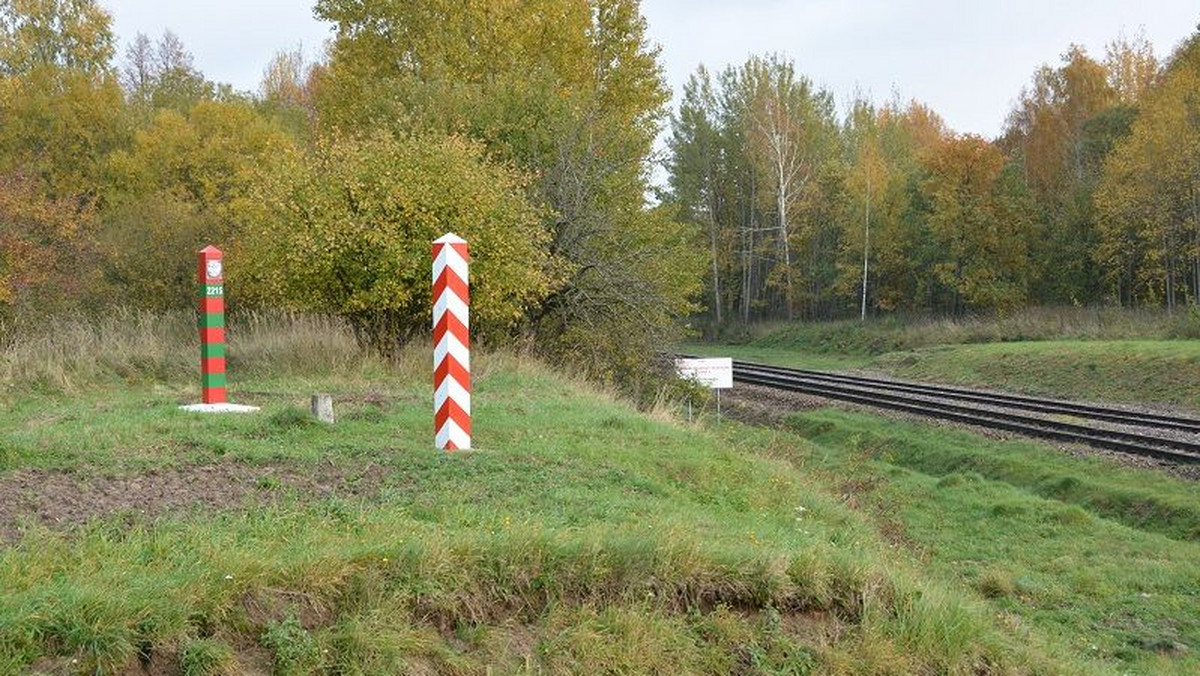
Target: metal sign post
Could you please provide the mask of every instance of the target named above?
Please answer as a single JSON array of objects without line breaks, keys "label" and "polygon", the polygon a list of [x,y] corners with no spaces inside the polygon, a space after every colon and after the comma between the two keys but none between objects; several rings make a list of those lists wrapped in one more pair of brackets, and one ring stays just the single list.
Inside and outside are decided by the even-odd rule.
[{"label": "metal sign post", "polygon": [[[731,358],[704,358],[702,359],[675,359],[675,365],[677,374],[684,379],[693,381],[715,390],[718,422],[721,418],[721,410],[720,393],[722,389],[733,388],[733,370]],[[691,417],[691,402],[689,398],[689,421]]]}]

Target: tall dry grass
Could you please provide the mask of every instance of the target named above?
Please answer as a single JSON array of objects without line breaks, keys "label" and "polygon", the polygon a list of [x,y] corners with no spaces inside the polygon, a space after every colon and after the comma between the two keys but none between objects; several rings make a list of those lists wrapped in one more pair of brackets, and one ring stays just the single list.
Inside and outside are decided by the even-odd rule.
[{"label": "tall dry grass", "polygon": [[[93,319],[60,317],[32,327],[9,328],[0,340],[0,385],[7,389],[24,388],[66,393],[111,383],[185,382],[195,378],[199,360],[199,343],[194,312],[158,313],[119,309]],[[360,347],[348,327],[338,319],[313,315],[278,313],[244,313],[229,316],[228,355],[230,369],[249,376],[343,373],[384,369],[393,366],[371,352]],[[407,349],[397,359],[411,362],[417,358]]]},{"label": "tall dry grass", "polygon": [[1027,340],[1054,340],[1058,339],[1095,340],[1174,339],[1200,337],[1200,316],[1195,309],[1181,310],[1171,313],[1158,309],[1138,309],[1103,307],[1033,307],[1002,316],[930,319],[911,323],[904,328],[909,341],[916,344],[1003,342]]},{"label": "tall dry grass", "polygon": [[1024,309],[1005,315],[950,318],[928,317],[890,317],[869,319],[865,322],[854,320],[784,324],[774,323],[758,325],[743,333],[739,340],[765,346],[801,348],[817,352],[875,354],[937,345],[1050,340],[1160,340],[1200,338],[1200,311],[1192,309],[1168,313],[1164,310],[1099,307],[1038,307]]}]

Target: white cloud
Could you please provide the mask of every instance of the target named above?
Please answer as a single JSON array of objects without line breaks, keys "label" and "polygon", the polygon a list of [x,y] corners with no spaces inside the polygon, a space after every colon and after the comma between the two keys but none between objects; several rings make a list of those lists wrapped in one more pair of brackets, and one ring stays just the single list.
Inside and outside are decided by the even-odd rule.
[{"label": "white cloud", "polygon": [[282,49],[293,49],[302,44],[309,55],[318,53],[331,33],[330,25],[319,22],[313,17],[311,0],[206,0],[202,2],[150,0],[101,0],[101,4],[113,15],[114,25],[120,44],[118,55],[123,55],[125,47],[140,31],[155,39],[168,29],[178,35],[195,58],[195,65],[211,79],[232,84],[239,90],[257,91],[264,68],[275,53]]},{"label": "white cloud", "polygon": [[[896,89],[902,97],[921,99],[943,115],[954,129],[990,136],[998,134],[1013,100],[1039,64],[1053,62],[1074,41],[1096,55],[1123,30],[1130,34],[1142,27],[1161,55],[1195,30],[1200,14],[1194,0],[1016,0],[983,2],[978,0],[642,0],[652,39],[663,47],[663,61],[672,87],[677,93],[689,74],[703,61],[712,71],[743,62],[748,55],[778,52],[793,56],[800,70],[845,101],[858,89],[884,100]],[[320,50],[331,29],[313,18],[311,0],[208,0],[204,1],[101,0],[113,15],[122,50],[138,31],[155,37],[168,28],[179,35],[207,76],[245,90],[256,90],[265,64],[277,50],[303,44],[310,54]]]},{"label": "white cloud", "polygon": [[1134,3],[1121,0],[1015,0],[1004,2],[969,2],[962,0],[887,1],[781,0],[730,2],[675,0],[644,0],[652,40],[662,45],[664,61],[672,87],[678,92],[689,74],[703,61],[712,71],[743,62],[748,55],[776,52],[792,55],[799,69],[846,101],[858,89],[884,100],[896,89],[903,98],[917,98],[933,106],[956,130],[997,136],[1013,100],[1039,65],[1057,60],[1072,42],[1084,45],[1095,56],[1102,56],[1104,45],[1123,31],[1130,34],[1143,27],[1160,54],[1165,54],[1195,29],[1200,13],[1193,0],[1162,0]]}]

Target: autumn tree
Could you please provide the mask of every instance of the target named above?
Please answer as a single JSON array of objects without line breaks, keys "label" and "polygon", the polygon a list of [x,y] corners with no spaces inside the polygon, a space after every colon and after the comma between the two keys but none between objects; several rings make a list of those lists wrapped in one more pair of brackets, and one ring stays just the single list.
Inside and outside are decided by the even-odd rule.
[{"label": "autumn tree", "polygon": [[718,106],[709,72],[701,66],[685,85],[679,112],[672,122],[670,173],[671,189],[676,203],[682,211],[680,215],[683,219],[702,224],[706,230],[709,261],[710,308],[718,325],[723,323],[723,301],[721,289],[724,250],[722,233],[720,200],[722,195],[720,166]]},{"label": "autumn tree", "polygon": [[192,55],[174,33],[168,30],[156,42],[149,39],[146,35],[139,33],[125,51],[125,62],[120,75],[121,83],[132,106],[143,115],[150,115],[157,109],[170,109],[185,113],[193,106],[202,101],[215,99],[218,88],[195,68]]},{"label": "autumn tree", "polygon": [[196,105],[185,114],[169,109],[160,110],[145,129],[137,131],[130,147],[111,154],[106,170],[103,223],[99,240],[106,255],[104,267],[108,280],[126,290],[131,303],[153,308],[188,307],[192,294],[194,252],[209,242],[237,250],[244,234],[240,215],[232,206],[258,186],[260,169],[269,168],[293,143],[280,127],[259,116],[251,104],[206,101]]},{"label": "autumn tree", "polygon": [[46,317],[50,313],[76,311],[102,297],[97,278],[98,260],[95,246],[97,189],[106,155],[122,141],[120,91],[109,63],[114,49],[109,16],[94,3],[86,0],[0,0],[0,295],[0,319],[17,320]]},{"label": "autumn tree", "polygon": [[720,188],[722,197],[717,203],[721,214],[718,220],[731,225],[734,244],[730,256],[731,277],[725,286],[742,322],[749,323],[756,313],[765,310],[763,298],[766,285],[765,263],[759,253],[770,229],[759,198],[761,178],[750,149],[750,123],[751,97],[738,68],[731,66],[720,73],[717,80],[718,117],[720,133],[718,145],[715,149],[721,168]]},{"label": "autumn tree", "polygon": [[1045,302],[1095,302],[1102,297],[1102,271],[1096,262],[1101,240],[1092,205],[1105,154],[1126,133],[1137,103],[1153,79],[1157,67],[1152,48],[1144,37],[1131,40],[1122,38],[1109,44],[1103,64],[1090,57],[1081,47],[1072,46],[1057,69],[1045,66],[1036,73],[1032,85],[1023,92],[1009,119],[1004,145],[1021,165],[1039,210],[1037,243],[1032,252],[1035,268],[1034,295]]},{"label": "autumn tree", "polygon": [[[647,261],[664,261],[698,280],[700,260],[688,238],[646,236],[659,231],[663,221],[646,204],[648,160],[668,96],[656,52],[647,42],[645,21],[635,0],[525,0],[498,3],[443,0],[319,0],[315,13],[337,26],[329,63],[316,85],[317,111],[323,127],[345,135],[373,125],[403,132],[461,134],[485,143],[491,159],[513,163],[534,177],[530,196],[548,209],[549,250],[566,266],[561,286],[527,317],[541,344],[557,344],[594,372],[608,371],[625,354],[648,354],[666,344],[678,317],[690,311],[698,284],[662,287],[650,276],[662,271]],[[564,334],[585,342],[562,347]]]},{"label": "autumn tree", "polygon": [[979,136],[947,137],[929,161],[929,176],[922,189],[929,204],[929,225],[933,239],[943,253],[933,270],[950,296],[949,310],[957,315],[967,308],[990,309],[1018,306],[1027,298],[1030,207],[1019,172],[1007,167],[1000,150]]},{"label": "autumn tree", "polygon": [[110,63],[114,48],[110,17],[91,0],[0,0],[0,121],[0,172],[16,172],[37,180],[52,200],[69,196],[84,196],[93,194],[104,157],[122,141],[120,90]]},{"label": "autumn tree", "polygon": [[840,294],[856,299],[854,306],[860,317],[875,309],[887,311],[920,309],[926,306],[934,283],[930,275],[934,254],[920,190],[926,172],[925,163],[940,146],[946,132],[944,122],[928,108],[914,101],[904,105],[895,100],[877,108],[867,100],[857,100],[852,106],[842,133],[845,174],[837,214],[841,232],[837,288]]},{"label": "autumn tree", "polygon": [[785,317],[800,312],[812,316],[830,293],[833,266],[829,250],[835,247],[831,218],[821,214],[833,185],[837,133],[830,95],[796,74],[794,64],[780,57],[752,58],[740,67],[726,69],[714,80],[701,68],[688,86],[680,114],[673,123],[670,200],[680,208],[682,217],[706,229],[714,304],[725,305],[745,322],[756,313],[777,313]]},{"label": "autumn tree", "polygon": [[1109,87],[1118,102],[1126,106],[1136,106],[1141,100],[1144,94],[1150,90],[1158,74],[1159,64],[1152,45],[1142,31],[1131,38],[1123,35],[1107,45],[1104,62]]},{"label": "autumn tree", "polygon": [[429,243],[451,230],[472,244],[472,333],[486,341],[506,336],[554,286],[547,245],[550,235],[538,209],[525,198],[524,177],[512,169],[487,162],[482,146],[462,139],[436,136],[396,136],[383,131],[361,138],[325,138],[311,152],[289,151],[280,153],[281,161],[236,205],[250,232],[241,253],[243,268],[231,274],[245,293],[283,303],[296,309],[337,314],[347,319],[367,343],[389,352],[401,341],[427,332],[430,313]]},{"label": "autumn tree", "polygon": [[[873,105],[861,98],[853,103],[844,135],[847,157],[847,169],[844,188],[845,208],[844,217],[847,227],[842,239],[843,248],[854,252],[861,251],[862,269],[860,283],[860,318],[866,320],[870,274],[871,248],[871,218],[873,205],[878,220],[880,195],[886,194],[891,172],[883,152],[880,125]],[[861,213],[862,231],[852,225]],[[843,270],[843,278],[853,275]]]},{"label": "autumn tree", "polygon": [[1162,302],[1170,309],[1187,301],[1195,304],[1200,296],[1200,94],[1200,37],[1194,36],[1172,56],[1159,83],[1145,94],[1128,137],[1121,141],[1106,162],[1096,201],[1104,237],[1099,257],[1108,265],[1110,276],[1120,298],[1128,303]]},{"label": "autumn tree", "polygon": [[[812,197],[820,165],[833,148],[833,123],[832,98],[825,92],[817,90],[808,79],[796,75],[792,62],[772,56],[765,59],[752,58],[742,69],[743,84],[749,88],[750,149],[759,165],[774,213],[779,247],[779,263],[774,269],[778,271],[785,316],[791,320],[795,312],[792,242],[803,222],[798,213]],[[807,231],[813,230],[809,221]]]},{"label": "autumn tree", "polygon": [[90,239],[94,233],[95,215],[90,203],[70,198],[50,198],[41,191],[35,179],[17,174],[0,175],[0,322],[39,319],[55,313],[77,309],[81,301],[98,299],[96,253]]},{"label": "autumn tree", "polygon": [[[701,68],[688,80],[671,124],[666,190],[651,185],[653,149],[669,94],[637,0],[318,0],[315,12],[335,25],[335,38],[314,63],[299,48],[281,51],[267,64],[256,95],[207,80],[176,35],[136,36],[116,69],[111,19],[94,0],[0,0],[0,313],[81,305],[106,284],[149,308],[178,307],[191,299],[191,253],[213,240],[258,265],[246,280],[256,302],[343,313],[377,344],[410,335],[422,324],[416,302],[383,303],[384,294],[421,295],[416,277],[391,288],[340,258],[326,269],[336,289],[323,296],[299,290],[277,243],[289,241],[314,256],[333,256],[316,244],[382,237],[388,254],[415,261],[398,233],[407,232],[382,193],[391,190],[458,220],[477,218],[521,234],[534,248],[509,249],[498,230],[482,229],[485,252],[517,252],[533,267],[494,273],[532,285],[528,296],[500,294],[486,305],[507,308],[487,321],[489,336],[521,334],[596,375],[627,380],[646,370],[647,357],[679,336],[680,320],[703,309],[705,329],[765,319],[814,319],[887,312],[1000,311],[1021,303],[1161,303],[1171,308],[1200,299],[1200,78],[1195,35],[1161,65],[1145,36],[1115,40],[1098,60],[1077,45],[1033,75],[996,142],[952,134],[934,111],[917,103],[853,101],[844,113],[785,56],[756,57],[714,73]],[[393,166],[436,172],[444,165],[464,186],[410,177],[420,195],[394,183]],[[86,260],[103,278],[80,284],[64,272]],[[456,203],[481,198],[501,211],[484,215]],[[421,238],[447,220],[420,212]],[[382,206],[369,208],[355,195],[360,182]],[[317,189],[323,171],[334,177],[329,190]]]},{"label": "autumn tree", "polygon": [[318,83],[324,71],[323,63],[308,61],[301,45],[295,48],[277,52],[264,69],[260,87],[260,108],[266,116],[276,119],[297,138],[307,138],[313,135],[317,119],[316,94]]},{"label": "autumn tree", "polygon": [[108,63],[113,53],[113,36],[111,30],[111,17],[92,0],[2,0],[0,4],[0,72],[6,76],[29,75],[42,68],[50,67],[78,71],[95,76],[109,75]]}]

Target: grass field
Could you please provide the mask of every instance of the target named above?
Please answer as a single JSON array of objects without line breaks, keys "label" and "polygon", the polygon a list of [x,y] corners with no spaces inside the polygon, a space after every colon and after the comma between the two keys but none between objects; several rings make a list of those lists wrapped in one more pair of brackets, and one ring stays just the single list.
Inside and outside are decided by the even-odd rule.
[{"label": "grass field", "polygon": [[853,476],[861,511],[875,515],[879,528],[915,552],[935,577],[955,580],[984,596],[997,614],[1059,641],[1062,650],[1117,665],[1123,673],[1186,674],[1200,673],[1200,561],[1200,487],[1151,472],[1116,467],[1104,462],[1069,458],[1032,441],[990,441],[970,433],[832,410],[817,410],[787,416],[785,426],[817,444],[816,450],[796,455],[797,465],[844,480]]},{"label": "grass field", "polygon": [[680,349],[705,355],[726,356],[790,367],[836,370],[863,369],[900,378],[987,387],[1072,399],[1159,404],[1200,410],[1200,320],[1190,314],[1172,317],[1163,313],[1126,311],[1067,310],[1031,310],[1008,318],[903,322],[898,320],[849,321],[760,327],[730,342],[687,344]]},{"label": "grass field", "polygon": [[1200,409],[1200,340],[1138,341],[1056,341],[970,345],[926,349],[880,356],[869,366],[901,377],[944,382],[992,386],[1044,395],[1135,403],[1160,403]]},{"label": "grass field", "polygon": [[[482,354],[476,363],[476,451],[444,456],[432,451],[428,351],[419,345],[391,363],[362,354],[335,324],[298,318],[248,318],[234,324],[231,366],[234,400],[264,406],[257,416],[205,418],[175,410],[194,398],[188,320],[125,317],[129,336],[116,338],[113,326],[77,327],[14,343],[0,355],[0,531],[9,539],[0,556],[0,673],[26,673],[177,674],[1123,674],[1188,674],[1200,669],[1196,490],[1163,477],[1063,459],[1034,444],[993,444],[976,436],[825,410],[789,417],[785,429],[681,424],[666,409],[644,414],[611,396],[517,355]],[[334,393],[340,422],[330,428],[310,421],[301,407],[317,391]]]},{"label": "grass field", "polygon": [[865,322],[854,320],[762,324],[748,328],[732,328],[725,331],[724,342],[752,343],[768,347],[803,348],[812,353],[874,355],[943,345],[1056,340],[1171,340],[1200,338],[1200,312],[1189,309],[1172,314],[1161,310],[1113,308],[1035,307],[1022,309],[1007,315],[952,318],[895,316],[869,319]]}]

